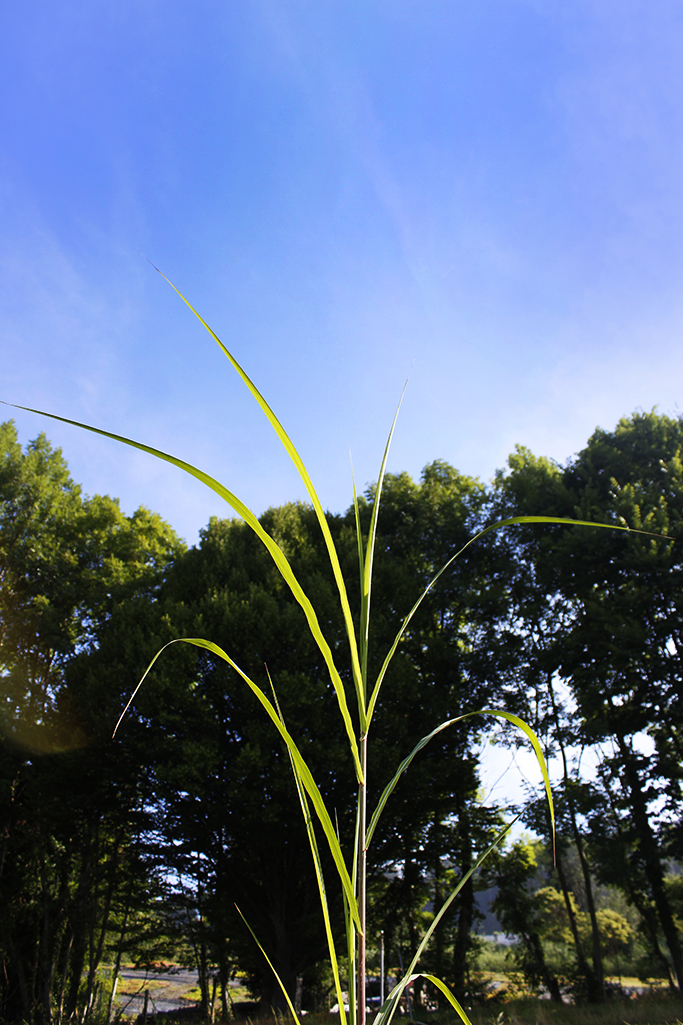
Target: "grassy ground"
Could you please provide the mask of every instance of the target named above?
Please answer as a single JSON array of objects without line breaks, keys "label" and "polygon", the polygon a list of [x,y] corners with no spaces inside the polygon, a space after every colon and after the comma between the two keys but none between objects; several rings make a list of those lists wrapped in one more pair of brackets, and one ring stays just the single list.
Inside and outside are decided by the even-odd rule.
[{"label": "grassy ground", "polygon": [[[683,1025],[683,999],[670,996],[668,989],[654,989],[646,994],[630,1000],[614,999],[601,1006],[557,1006],[548,1001],[526,996],[520,981],[515,996],[504,1003],[491,1002],[466,1008],[473,1025]],[[172,983],[151,976],[142,985],[158,999],[180,997],[189,1001],[199,1001],[199,989],[178,986],[175,979]],[[414,1014],[415,1025],[461,1025],[454,1013],[449,1010],[430,1012],[420,1010]],[[327,1013],[308,1014],[302,1019],[305,1025],[338,1025],[338,1016]],[[513,976],[495,972],[483,972],[486,982],[499,981],[509,992],[514,991]],[[141,992],[141,979],[121,979],[119,986],[119,996]],[[282,1017],[246,1018],[247,1025],[287,1025],[290,1019]],[[250,1000],[249,993],[241,986],[230,989],[235,1002]],[[395,1025],[413,1025],[409,1017],[396,1015]],[[164,1015],[164,1025],[174,1025],[173,1015]],[[637,985],[639,980],[622,978],[620,983]],[[188,1025],[187,1010],[182,1019],[183,1025]]]},{"label": "grassy ground", "polygon": [[[602,1006],[556,1006],[547,1001],[531,1000],[515,1000],[493,1013],[491,1009],[475,1007],[469,1012],[473,1025],[683,1025],[683,1003],[680,998],[644,996],[638,999],[625,1001],[613,1000]],[[425,1018],[425,1025],[429,1024]]]},{"label": "grassy ground", "polygon": [[[472,1025],[683,1025],[683,1003],[680,998],[646,996],[635,1000],[623,1001],[614,1000],[600,1007],[582,1006],[556,1006],[549,1002],[529,999],[510,1001],[503,1009],[481,1006],[468,1009]],[[440,1012],[435,1014],[421,1013],[414,1025],[460,1025],[454,1013]],[[302,1020],[308,1025],[337,1025],[339,1016],[328,1014],[309,1014]],[[281,1017],[259,1019],[247,1019],[248,1025],[286,1025],[288,1019]],[[397,1025],[413,1025],[406,1016],[396,1018]],[[173,1018],[164,1018],[166,1025],[172,1025]],[[188,1025],[186,1017],[181,1025]]]},{"label": "grassy ground", "polygon": [[[467,1011],[473,1025],[683,1025],[683,1003],[680,998],[648,997],[635,1000],[613,1001],[601,1006],[556,1006],[547,1001],[532,999],[511,1001],[502,1008],[498,1007],[475,1006]],[[460,1021],[453,1012],[446,1011],[433,1014],[419,1014],[419,1021],[425,1025],[455,1025]],[[315,1016],[316,1025],[328,1025],[334,1016]],[[402,1025],[410,1025],[410,1018],[402,1017],[396,1021]],[[305,1018],[307,1024],[313,1016]]]},{"label": "grassy ground", "polygon": [[135,995],[145,990],[154,991],[160,991],[166,989],[170,989],[172,985],[168,982],[155,979],[154,976],[150,976],[147,980],[142,980],[138,978],[130,979],[126,979],[120,978],[117,988],[117,993],[128,996]]}]

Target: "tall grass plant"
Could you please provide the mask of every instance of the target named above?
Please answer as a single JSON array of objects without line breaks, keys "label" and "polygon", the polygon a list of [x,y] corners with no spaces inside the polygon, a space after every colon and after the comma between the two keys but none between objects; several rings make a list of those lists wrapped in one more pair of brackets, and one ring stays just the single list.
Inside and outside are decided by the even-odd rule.
[{"label": "tall grass plant", "polygon": [[[26,407],[18,407],[108,437],[172,464],[205,484],[245,521],[262,542],[305,615],[310,632],[323,657],[336,698],[357,782],[355,841],[350,859],[341,848],[334,818],[280,710],[272,681],[265,690],[246,674],[220,646],[205,638],[185,637],[170,641],[201,647],[232,667],[260,704],[288,752],[311,851],[341,1024],[366,1025],[366,944],[367,854],[393,790],[412,762],[434,738],[456,724],[475,716],[494,717],[512,724],[531,744],[541,770],[554,830],[554,813],[548,771],[537,736],[523,720],[508,711],[491,708],[474,710],[436,725],[430,733],[420,739],[397,767],[374,808],[368,808],[368,751],[374,715],[391,662],[408,626],[425,597],[468,546],[494,530],[518,524],[557,523],[616,528],[612,525],[542,516],[515,516],[485,527],[449,558],[408,610],[375,678],[368,673],[368,652],[375,542],[386,466],[398,411],[391,427],[380,466],[368,534],[362,534],[355,482],[353,488],[361,601],[358,619],[354,619],[340,562],[321,502],[299,453],[270,405],[226,346],[180,292],[169,282],[182,300],[205,327],[265,415],[303,481],[319,525],[333,574],[344,622],[352,675],[350,694],[337,667],[314,608],[281,548],[263,527],[254,513],[228,488],[206,472],[181,459],[140,442],[67,418]],[[407,985],[416,978],[426,978],[439,990],[464,1023],[470,1022],[466,1012],[445,983],[430,974],[416,971],[434,931],[469,878],[505,836],[509,823],[457,884],[432,921],[403,976],[375,1018],[376,1025],[390,1025]],[[329,846],[343,898],[346,929],[344,950],[337,949],[333,932],[328,899],[329,882],[323,875],[319,843]],[[164,645],[151,662],[121,715],[119,724],[156,661],[169,645]],[[292,1016],[297,1017],[290,997],[278,978]],[[345,985],[340,966],[343,957],[348,965],[348,978]],[[348,993],[348,1014],[344,1011],[346,989]]]}]

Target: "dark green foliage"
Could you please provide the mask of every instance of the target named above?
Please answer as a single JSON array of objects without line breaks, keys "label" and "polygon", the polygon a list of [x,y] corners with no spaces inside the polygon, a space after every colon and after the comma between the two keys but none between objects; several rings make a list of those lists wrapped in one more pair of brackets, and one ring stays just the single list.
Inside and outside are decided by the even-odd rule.
[{"label": "dark green foliage", "polygon": [[492,906],[507,932],[518,937],[520,941],[514,951],[517,964],[532,986],[544,985],[554,1003],[562,1003],[559,979],[548,962],[542,939],[543,927],[543,889],[538,887],[539,861],[540,844],[527,841],[518,841],[499,861],[495,880],[499,890]]},{"label": "dark green foliage", "polygon": [[[96,971],[104,953],[109,925],[118,908],[142,894],[134,879],[150,879],[137,842],[144,827],[143,798],[135,762],[126,749],[110,742],[112,714],[121,697],[107,692],[98,679],[78,671],[105,625],[121,603],[152,600],[165,566],[181,549],[175,535],[158,517],[141,508],[133,517],[124,517],[116,502],[106,497],[85,498],[70,478],[60,451],[53,451],[43,434],[21,452],[12,423],[0,426],[0,674],[2,682],[0,765],[0,1014],[5,1021],[71,1018],[93,999]],[[149,885],[142,886],[145,901],[150,898]]]},{"label": "dark green foliage", "polygon": [[[213,519],[195,549],[184,551],[170,528],[144,509],[127,518],[110,497],[84,497],[43,435],[22,452],[11,424],[0,427],[0,670],[3,678],[0,819],[0,1016],[7,1021],[74,1018],[93,1002],[99,963],[170,956],[182,933],[185,955],[199,967],[204,1009],[217,974],[225,1002],[229,973],[239,964],[266,1006],[281,1006],[280,992],[234,905],[238,904],[293,995],[301,978],[305,1005],[325,998],[325,941],[308,844],[286,750],[238,674],[202,650],[173,644],[157,663],[113,743],[110,730],[149,661],[162,645],[181,635],[214,639],[266,691],[272,682],[282,714],[337,817],[344,848],[352,848],[354,778],[327,670],[300,609],[256,536],[239,521]],[[399,761],[439,722],[489,703],[523,712],[565,767],[557,795],[558,867],[538,879],[529,849],[515,848],[498,863],[498,911],[506,928],[522,937],[521,968],[558,999],[561,974],[590,1000],[601,997],[602,957],[615,960],[618,925],[607,923],[594,891],[600,880],[621,886],[648,948],[642,972],[679,975],[681,913],[679,881],[669,871],[681,857],[681,595],[683,556],[673,541],[607,531],[537,526],[512,528],[471,549],[426,597],[399,646],[377,705],[369,769],[370,810]],[[404,616],[436,571],[487,519],[516,514],[558,515],[621,523],[680,537],[683,511],[682,421],[650,414],[623,420],[614,433],[599,431],[565,469],[518,449],[491,494],[441,461],[428,465],[418,483],[405,474],[387,475],[378,530],[369,661],[371,681]],[[494,834],[500,815],[479,805],[476,741],[484,722],[469,720],[441,734],[416,759],[393,793],[370,852],[370,943],[384,929],[388,963],[408,962],[433,914]],[[314,513],[304,504],[292,504],[266,512],[260,522],[278,541],[312,601],[350,697],[352,686],[338,601]],[[473,880],[435,933],[429,964],[465,1000],[476,912]],[[354,616],[359,602],[353,513],[327,517],[346,577]],[[577,775],[572,751],[601,744],[599,777],[590,784]],[[563,908],[561,964],[546,929],[548,901]],[[527,809],[527,822],[549,839],[544,804]],[[370,488],[360,502],[361,527],[367,532],[375,493]],[[341,895],[329,892],[333,926],[343,932]],[[650,758],[641,753],[644,734],[654,746]]]},{"label": "dark green foliage", "polygon": [[[568,769],[565,776],[569,828],[584,857],[589,857],[601,879],[620,886],[639,911],[653,952],[676,986],[683,981],[681,942],[664,881],[667,858],[680,857],[682,693],[680,666],[683,580],[683,421],[652,413],[621,420],[614,432],[596,431],[585,449],[563,469],[520,450],[510,460],[510,472],[499,476],[497,513],[534,512],[614,523],[668,535],[664,538],[622,532],[558,527],[535,532],[523,527],[510,545],[510,602],[507,623],[499,627],[499,661],[511,689],[534,699],[535,722],[564,759],[568,745],[600,745],[597,783],[582,792]],[[653,754],[642,753],[646,742],[653,744]],[[582,840],[579,820],[588,831]]]},{"label": "dark green foliage", "polygon": [[[206,655],[170,650],[138,707],[143,710],[153,702],[159,754],[155,769],[160,805],[159,826],[178,872],[188,878],[201,866],[193,891],[201,894],[211,956],[224,972],[236,961],[251,974],[252,984],[267,1005],[281,1006],[281,997],[267,965],[233,909],[237,902],[292,994],[298,975],[313,988],[323,967],[324,939],[303,825],[285,749],[273,741],[270,728],[238,675]],[[267,686],[269,673],[283,714],[340,825],[342,842],[351,847],[353,778],[339,726],[336,700],[326,681],[327,672],[299,608],[256,538],[241,522],[211,520],[198,547],[178,561],[162,591],[159,609],[171,636],[210,636],[252,677]],[[444,879],[465,871],[490,838],[496,819],[476,806],[477,778],[470,725],[435,742],[412,767],[393,795],[370,867],[373,893],[372,924],[386,931],[388,947],[411,956],[423,932],[421,909],[425,899],[445,900]],[[447,583],[425,604],[392,665],[378,710],[369,776],[375,801],[390,778],[391,769],[431,727],[481,700],[467,673],[470,585]],[[387,478],[373,594],[375,613],[371,641],[375,672],[403,617],[447,554],[468,537],[483,500],[482,488],[441,463],[427,468],[419,486],[406,475]],[[349,689],[350,673],[344,662],[343,629],[317,525],[309,507],[294,504],[266,512],[261,521],[282,547],[314,605]],[[445,975],[456,981],[470,942],[474,905],[472,886],[467,888],[455,920],[445,924],[438,937]],[[353,566],[356,545],[350,516],[328,518],[344,566]],[[341,929],[341,905],[335,892],[329,894]],[[361,505],[362,520],[370,517],[371,491]],[[454,941],[462,949],[447,958]]]},{"label": "dark green foliage", "polygon": [[[257,947],[235,911],[236,902],[263,944],[288,988],[294,992],[298,975],[314,985],[324,939],[307,840],[285,746],[273,741],[272,728],[238,674],[205,654],[171,650],[156,674],[158,759],[155,768],[159,806],[159,830],[167,845],[169,864],[188,877],[195,875],[195,892],[201,891],[213,958],[226,970],[237,958],[268,1005],[280,1006],[281,994]],[[241,522],[211,520],[198,547],[177,563],[163,592],[162,606],[173,636],[209,636],[226,649],[241,668],[267,688],[269,673],[289,729],[299,738],[304,756],[317,768],[320,786],[343,823],[347,820],[353,779],[338,730],[336,701],[325,684],[327,671],[306,627],[304,616],[258,541]],[[325,566],[309,508],[295,505],[268,512],[262,519],[292,561],[306,590],[311,593],[331,644],[342,625],[332,619],[333,591],[318,567]]]}]

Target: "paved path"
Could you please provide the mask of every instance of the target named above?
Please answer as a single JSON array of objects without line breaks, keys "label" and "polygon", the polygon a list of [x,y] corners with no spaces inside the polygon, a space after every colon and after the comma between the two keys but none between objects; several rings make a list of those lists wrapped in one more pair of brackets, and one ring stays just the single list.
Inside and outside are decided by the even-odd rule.
[{"label": "paved path", "polygon": [[[116,1004],[122,1008],[126,1017],[132,1017],[142,1013],[144,1006],[144,990],[149,988],[148,1013],[167,1012],[190,1006],[194,1003],[179,995],[197,986],[197,971],[181,968],[172,970],[167,973],[151,973],[143,970],[127,969],[123,968],[120,973],[122,979],[139,981],[140,992],[136,995],[124,994],[117,995]],[[159,987],[159,983],[165,984]]]}]

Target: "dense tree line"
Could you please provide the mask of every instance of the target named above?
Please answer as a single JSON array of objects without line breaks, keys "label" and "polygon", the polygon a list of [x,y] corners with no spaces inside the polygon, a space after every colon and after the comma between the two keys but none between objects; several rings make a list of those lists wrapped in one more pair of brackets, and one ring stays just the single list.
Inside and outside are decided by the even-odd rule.
[{"label": "dense tree line", "polygon": [[41,434],[22,454],[12,424],[0,427],[0,672],[2,679],[0,774],[2,823],[0,837],[0,1014],[7,1022],[56,1017],[69,1020],[89,1009],[95,997],[96,971],[114,931],[126,930],[121,922],[153,899],[156,883],[141,846],[147,797],[132,748],[111,743],[111,722],[127,688],[116,694],[71,672],[97,648],[98,640],[118,607],[152,604],[165,569],[182,548],[176,536],[157,516],[143,509],[127,518],[115,501],[105,497],[85,498],[69,476],[66,463]]},{"label": "dense tree line", "polygon": [[[497,481],[496,514],[533,511],[617,524],[666,536],[576,528],[521,529],[510,542],[515,568],[507,622],[498,623],[498,641],[505,652],[499,668],[517,702],[527,701],[528,711],[565,767],[559,795],[564,829],[557,860],[559,881],[569,910],[568,886],[562,881],[563,842],[579,855],[586,908],[592,921],[592,941],[576,944],[590,993],[597,999],[603,990],[599,929],[592,894],[592,878],[619,886],[640,915],[641,926],[660,971],[677,987],[683,986],[680,919],[676,916],[668,874],[681,856],[682,773],[681,718],[683,694],[680,669],[683,566],[683,505],[682,422],[652,413],[621,420],[614,432],[596,431],[585,449],[563,469],[519,449]],[[568,756],[568,750],[591,751],[598,764],[595,780],[586,781]],[[542,830],[543,817],[532,804],[528,820]]]},{"label": "dense tree line", "polygon": [[[0,769],[0,1017],[7,1021],[82,1021],[104,1008],[122,959],[149,961],[178,953],[199,968],[203,1006],[228,999],[228,978],[239,967],[266,1005],[279,1006],[280,993],[235,904],[253,928],[292,995],[322,1002],[327,984],[323,932],[304,827],[286,751],[237,674],[198,649],[173,644],[158,661],[113,742],[112,726],[151,658],[162,645],[179,636],[204,636],[222,645],[245,671],[274,690],[289,730],[298,739],[349,846],[354,828],[354,785],[326,672],[298,607],[258,540],[240,521],[211,519],[195,548],[186,550],[169,526],[144,508],[127,518],[112,498],[85,497],[43,435],[22,451],[11,423],[0,427],[0,671],[2,678]],[[443,576],[409,626],[385,687],[368,774],[376,797],[415,742],[443,720],[486,705],[525,715],[564,768],[557,793],[559,832],[556,867],[541,880],[529,848],[511,848],[477,884],[470,882],[435,936],[429,964],[462,998],[468,990],[477,912],[474,886],[499,882],[498,912],[504,926],[521,937],[521,967],[559,999],[559,977],[571,976],[587,1000],[604,997],[605,957],[617,929],[599,905],[600,886],[617,885],[635,916],[654,973],[682,986],[680,889],[672,874],[681,852],[681,550],[683,421],[639,413],[610,432],[598,431],[564,468],[519,448],[489,488],[438,461],[426,467],[418,483],[404,473],[387,477],[379,525],[371,657],[381,660],[401,620],[437,569],[483,525],[514,514],[541,514],[620,524],[662,536],[560,526],[506,528],[469,548],[453,572]],[[477,745],[482,726],[469,721],[426,748],[396,789],[371,863],[373,936],[384,930],[390,964],[409,959],[429,919],[499,828],[501,811],[480,804]],[[349,685],[333,582],[314,515],[303,503],[268,510],[260,520],[294,565]],[[561,900],[572,963],[558,969],[544,948],[543,914]],[[357,604],[354,515],[329,515],[352,599]],[[524,813],[530,827],[549,840],[544,803],[532,800]],[[374,497],[371,487],[360,502],[361,525],[367,530]],[[579,755],[590,750],[598,769],[590,778],[581,774]],[[343,908],[331,898],[339,929]]]}]

